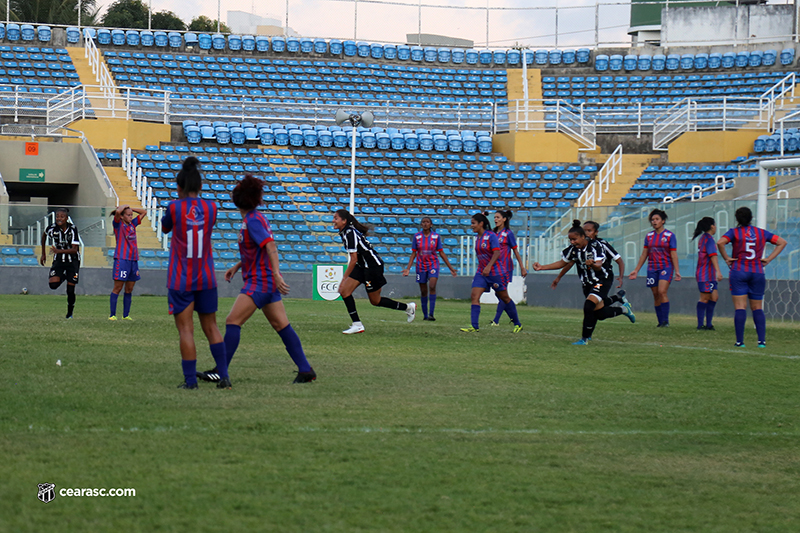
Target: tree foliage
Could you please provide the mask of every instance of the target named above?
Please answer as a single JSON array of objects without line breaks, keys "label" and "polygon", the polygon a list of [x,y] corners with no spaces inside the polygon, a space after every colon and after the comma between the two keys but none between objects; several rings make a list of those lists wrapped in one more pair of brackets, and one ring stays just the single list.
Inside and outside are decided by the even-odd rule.
[{"label": "tree foliage", "polygon": [[[10,0],[10,20],[21,23],[32,23],[56,25],[76,25],[78,21],[78,0]],[[81,26],[96,25],[99,9],[96,5],[96,0],[81,0]],[[6,20],[6,1],[0,1],[0,16],[2,20]]]},{"label": "tree foliage", "polygon": [[[201,15],[193,18],[189,26],[189,31],[207,33],[217,33],[217,22],[204,15]],[[220,23],[220,32],[225,33],[230,33],[230,29],[224,23]]]},{"label": "tree foliage", "polygon": [[141,0],[115,0],[108,8],[103,17],[102,24],[107,27],[120,28],[147,28],[148,18],[148,6]]},{"label": "tree foliage", "polygon": [[174,13],[170,11],[161,11],[152,14],[151,23],[151,28],[154,30],[176,30],[181,31],[186,30],[186,23]]}]

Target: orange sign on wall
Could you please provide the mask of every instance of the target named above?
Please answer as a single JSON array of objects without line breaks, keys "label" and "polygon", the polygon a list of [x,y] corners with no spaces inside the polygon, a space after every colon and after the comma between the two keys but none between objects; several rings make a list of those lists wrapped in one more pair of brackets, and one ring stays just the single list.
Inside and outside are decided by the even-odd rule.
[{"label": "orange sign on wall", "polygon": [[39,155],[39,144],[36,142],[26,142],[25,145],[25,155],[28,155],[35,156]]}]

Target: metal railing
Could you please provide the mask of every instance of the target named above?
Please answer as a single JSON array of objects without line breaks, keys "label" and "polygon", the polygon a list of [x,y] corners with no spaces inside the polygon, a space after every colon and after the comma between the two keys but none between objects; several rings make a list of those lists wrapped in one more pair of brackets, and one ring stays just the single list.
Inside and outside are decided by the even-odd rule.
[{"label": "metal railing", "polygon": [[158,207],[158,200],[155,196],[152,187],[148,184],[148,179],[143,173],[142,168],[138,166],[138,160],[133,156],[132,151],[127,145],[127,139],[123,139],[122,150],[121,164],[141,205],[147,212],[147,216],[150,221],[151,228],[156,234],[157,238],[161,243],[164,250],[168,250],[168,234],[162,233],[160,221],[165,209]]},{"label": "metal railing", "polygon": [[108,98],[112,97],[115,93],[115,83],[99,51],[94,42],[94,39],[87,35],[84,35],[84,55],[88,62],[96,81],[100,87],[103,95]]},{"label": "metal railing", "polygon": [[608,192],[610,185],[616,182],[616,177],[622,173],[623,151],[621,143],[612,153],[599,171],[595,180],[590,182],[576,202],[576,207],[593,207],[602,200],[603,194]]},{"label": "metal railing", "polygon": [[493,133],[528,131],[551,131],[565,134],[577,142],[580,146],[580,150],[594,150],[596,146],[596,136],[597,130],[595,120],[591,117],[585,114],[582,106],[576,107],[566,103],[562,100],[553,100],[530,99],[510,101],[507,108],[498,109]]},{"label": "metal railing", "polygon": [[78,139],[84,143],[88,141],[82,131],[72,129],[59,126],[50,126],[34,124],[2,124],[0,127],[0,136],[18,136],[29,137],[33,140],[40,137],[53,138],[59,139],[62,138],[69,138]]},{"label": "metal railing", "polygon": [[687,200],[692,202],[697,201],[703,198],[705,192],[721,192],[731,187],[735,186],[735,180],[727,178],[722,174],[715,176],[715,184],[704,187],[697,185],[692,186],[691,192],[674,197],[670,196],[665,196],[663,200],[664,203],[673,203]]}]

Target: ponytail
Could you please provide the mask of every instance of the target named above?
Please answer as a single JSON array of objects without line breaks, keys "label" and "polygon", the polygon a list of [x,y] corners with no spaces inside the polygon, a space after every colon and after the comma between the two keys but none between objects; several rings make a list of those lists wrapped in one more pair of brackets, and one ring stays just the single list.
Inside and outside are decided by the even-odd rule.
[{"label": "ponytail", "polygon": [[703,217],[697,224],[692,237],[692,240],[696,239],[701,234],[709,231],[712,225],[715,225],[715,220],[711,217]]},{"label": "ponytail", "polygon": [[352,227],[361,233],[365,236],[367,236],[371,228],[369,226],[365,225],[360,222],[350,213],[344,209],[340,209],[335,212],[339,217],[347,222],[347,225]]},{"label": "ponytail", "polygon": [[482,224],[483,226],[484,231],[490,230],[491,227],[488,219],[486,215],[482,213],[477,213],[472,216],[472,220],[474,220]]}]

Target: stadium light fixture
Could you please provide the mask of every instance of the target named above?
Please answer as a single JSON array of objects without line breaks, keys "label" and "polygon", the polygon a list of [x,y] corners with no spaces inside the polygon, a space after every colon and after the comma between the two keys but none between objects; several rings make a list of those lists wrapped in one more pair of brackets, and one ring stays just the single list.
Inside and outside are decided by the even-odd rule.
[{"label": "stadium light fixture", "polygon": [[361,113],[349,113],[340,108],[336,113],[335,118],[336,124],[340,126],[347,122],[352,125],[351,160],[351,175],[349,212],[354,215],[355,187],[355,172],[356,150],[356,141],[357,127],[360,125],[367,128],[371,127],[374,121],[374,116],[372,112],[368,111]]}]

